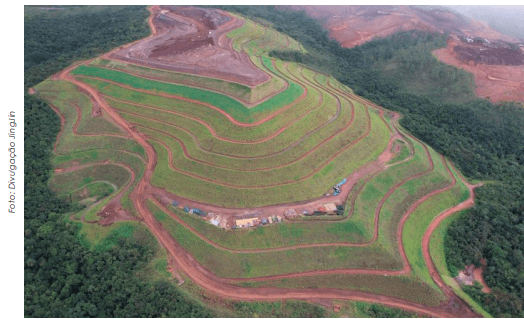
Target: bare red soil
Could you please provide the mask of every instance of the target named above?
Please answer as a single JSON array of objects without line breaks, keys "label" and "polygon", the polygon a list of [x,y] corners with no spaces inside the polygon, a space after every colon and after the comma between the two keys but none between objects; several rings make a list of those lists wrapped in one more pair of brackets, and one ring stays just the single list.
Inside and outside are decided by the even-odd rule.
[{"label": "bare red soil", "polygon": [[482,285],[482,292],[487,293],[491,292],[491,288],[487,285],[483,277],[483,273],[484,269],[481,267],[477,268],[475,268],[473,273],[475,280],[480,282]]},{"label": "bare red soil", "polygon": [[433,53],[439,60],[445,63],[450,64],[465,70],[473,74],[475,79],[476,89],[476,94],[481,97],[488,98],[493,102],[506,101],[519,101],[524,103],[524,65],[501,65],[475,64],[471,62],[464,61],[457,53],[454,49],[455,47],[464,44],[453,38],[449,40],[446,48],[435,50]]},{"label": "bare red soil", "polygon": [[[384,37],[402,30],[426,30],[436,32],[451,32],[455,35],[473,37],[480,37],[490,40],[499,40],[518,44],[518,39],[500,33],[490,28],[485,22],[472,20],[468,21],[449,11],[436,9],[428,11],[409,6],[290,6],[295,10],[304,10],[308,15],[321,21],[324,27],[329,30],[329,36],[339,42],[343,47],[353,47],[369,41],[376,37]],[[524,103],[524,68],[522,64],[524,57],[522,50],[507,50],[503,52],[484,48],[483,51],[472,52],[472,48],[451,39],[447,47],[433,52],[439,60],[445,63],[459,67],[473,74],[477,88],[476,93],[479,97],[489,98],[492,102],[507,101],[518,101]],[[464,56],[474,56],[477,61],[473,64],[465,60]],[[481,64],[476,63],[481,60]]]},{"label": "bare red soil", "polygon": [[455,14],[444,9],[423,10],[410,6],[387,6],[347,5],[343,6],[333,5],[307,6],[289,6],[294,10],[303,10],[310,16],[321,21],[324,27],[329,30],[329,36],[339,42],[345,47],[352,47],[370,41],[375,37],[384,37],[402,30],[425,30],[437,32],[445,32],[450,31],[469,36],[512,42],[517,43],[518,39],[504,35],[492,29],[481,21],[467,21]]},{"label": "bare red soil", "polygon": [[126,47],[110,55],[111,58],[146,66],[172,70],[204,76],[210,76],[250,86],[254,86],[269,80],[268,75],[253,65],[248,56],[233,50],[230,42],[223,37],[226,33],[243,25],[242,21],[220,10],[163,6],[155,6],[151,9],[153,17],[150,21],[155,31],[153,36]]}]

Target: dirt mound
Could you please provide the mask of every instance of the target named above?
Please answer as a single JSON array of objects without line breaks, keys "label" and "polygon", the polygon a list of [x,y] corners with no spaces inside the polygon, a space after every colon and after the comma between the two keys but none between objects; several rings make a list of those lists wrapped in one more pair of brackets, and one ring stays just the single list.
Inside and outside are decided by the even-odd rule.
[{"label": "dirt mound", "polygon": [[118,221],[128,220],[132,220],[136,219],[131,216],[124,210],[120,207],[118,207],[117,203],[113,201],[97,214],[102,219],[98,223],[99,225],[106,226]]},{"label": "dirt mound", "polygon": [[234,51],[231,46],[231,41],[224,41],[226,33],[243,25],[243,21],[239,20],[220,10],[190,7],[168,6],[154,6],[152,22],[152,27],[154,35],[132,45],[124,47],[109,56],[111,58],[149,67],[171,70],[203,76],[214,77],[247,85],[254,86],[269,80],[269,76],[254,65],[247,55]]},{"label": "dirt mound", "polygon": [[479,63],[494,65],[524,65],[524,56],[519,50],[515,50],[504,48],[488,48],[465,46],[458,45],[453,48],[454,51],[460,60],[467,63],[474,62],[475,65]]},{"label": "dirt mound", "polygon": [[[438,317],[451,316],[455,317],[474,316],[464,303],[453,294],[449,293],[450,301],[443,307],[431,307],[400,299],[366,292],[325,288],[288,289],[284,288],[261,288],[241,287],[228,284],[227,280],[216,276],[196,261],[189,252],[182,248],[154,217],[147,207],[147,199],[153,199],[154,189],[151,185],[152,174],[157,164],[157,154],[153,146],[147,141],[147,137],[139,132],[123,117],[117,111],[107,104],[100,93],[77,79],[69,75],[70,67],[59,74],[61,79],[70,81],[83,89],[94,102],[111,118],[115,124],[119,125],[143,147],[147,156],[146,168],[136,185],[130,197],[137,212],[141,216],[141,220],[146,224],[169,254],[170,271],[182,271],[197,285],[225,298],[243,300],[264,300],[297,299],[320,302],[326,305],[325,299],[339,299],[358,300],[368,302],[377,302],[387,305]],[[135,178],[134,171],[128,168],[131,174],[131,178],[127,185],[102,211],[100,224],[106,224],[129,217],[120,207],[119,203],[122,195],[128,190]],[[195,34],[204,28],[210,32],[214,31],[209,26],[214,23],[212,19],[204,23],[201,19],[206,19],[206,15],[195,13],[196,19],[189,23],[185,24],[188,28],[183,36],[190,36],[188,29],[195,30]],[[407,217],[403,217],[397,239],[404,260],[407,260],[403,248],[401,234],[403,224]],[[389,153],[379,157],[379,169],[392,157]],[[441,188],[421,198],[414,205],[418,205],[431,196],[443,191]],[[401,136],[392,138],[385,152],[390,152],[394,141]],[[188,22],[186,15],[179,14],[178,22]],[[227,25],[231,26],[235,19],[218,26],[220,30]],[[362,103],[372,106],[372,104],[354,96],[350,96]],[[203,46],[187,51],[192,53],[209,46]],[[153,27],[153,35],[147,40],[155,40],[157,32]],[[417,207],[412,205],[405,215],[409,214]],[[384,110],[377,108],[383,121]],[[453,212],[449,210],[441,215],[443,218]],[[159,9],[156,5],[152,11],[158,15]],[[467,208],[459,205],[452,209],[462,209]],[[131,54],[133,46],[129,46],[127,52]],[[431,272],[432,277],[438,282],[435,273]],[[147,49],[151,52],[154,46],[150,45]],[[425,259],[428,264],[433,265],[430,259]],[[423,246],[427,253],[427,241]],[[394,119],[398,121],[399,115],[395,114]],[[432,236],[430,231],[425,238]],[[468,203],[474,203],[472,198]],[[162,29],[166,24],[157,28]],[[220,44],[211,46],[220,47]],[[64,122],[61,115],[63,128]],[[202,39],[206,35],[202,33]],[[174,54],[181,55],[186,53]]]},{"label": "dirt mound", "polygon": [[166,15],[166,11],[170,11],[174,12],[184,21],[183,17],[193,20],[198,30],[196,33],[190,33],[180,37],[175,37],[157,45],[151,51],[150,58],[154,58],[181,53],[199,48],[208,44],[213,45],[216,43],[211,35],[211,30],[216,30],[219,20],[221,24],[232,19],[229,17],[223,16],[214,11],[198,8],[179,8],[171,6],[165,7],[160,6],[161,14],[154,18],[154,22],[157,22],[163,27],[158,30],[167,29],[165,30],[180,28],[187,24]]},{"label": "dirt mound", "polygon": [[460,40],[460,44],[454,46],[453,51],[462,62],[478,64],[479,63],[493,65],[524,65],[524,52],[518,45],[499,40],[490,40],[480,37],[474,38],[454,35],[452,37],[456,40]]}]

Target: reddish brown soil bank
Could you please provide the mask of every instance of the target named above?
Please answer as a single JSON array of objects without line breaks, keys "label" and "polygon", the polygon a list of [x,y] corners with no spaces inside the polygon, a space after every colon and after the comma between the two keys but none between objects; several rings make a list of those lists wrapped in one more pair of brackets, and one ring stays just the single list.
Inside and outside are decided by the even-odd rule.
[{"label": "reddish brown soil bank", "polygon": [[[476,65],[474,60],[467,59],[464,55],[457,52],[456,47],[464,47],[463,43],[453,37],[448,42],[447,47],[434,51],[433,54],[442,62],[456,66],[473,74],[475,79],[476,89],[476,94],[481,97],[488,98],[493,102],[506,101],[518,101],[524,103],[524,65],[490,65],[483,63],[477,63]],[[521,52],[517,57],[523,56]]]}]

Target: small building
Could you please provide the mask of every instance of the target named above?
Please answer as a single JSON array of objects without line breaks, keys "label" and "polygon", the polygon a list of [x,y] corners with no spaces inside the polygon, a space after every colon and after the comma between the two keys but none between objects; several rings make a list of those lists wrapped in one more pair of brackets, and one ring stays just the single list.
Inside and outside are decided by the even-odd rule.
[{"label": "small building", "polygon": [[268,223],[268,219],[264,218],[261,220],[261,221],[263,225],[269,224]]},{"label": "small building", "polygon": [[284,216],[289,219],[290,218],[294,218],[298,216],[297,211],[293,209],[289,209],[289,210],[284,212]]},{"label": "small building", "polygon": [[242,227],[250,227],[257,224],[258,222],[258,218],[247,218],[243,219],[239,219],[235,221],[235,224],[237,228]]}]

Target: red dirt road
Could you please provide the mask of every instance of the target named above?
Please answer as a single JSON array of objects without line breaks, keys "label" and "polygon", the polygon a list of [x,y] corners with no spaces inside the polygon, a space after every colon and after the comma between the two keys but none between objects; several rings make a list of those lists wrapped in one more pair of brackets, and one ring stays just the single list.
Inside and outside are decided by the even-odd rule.
[{"label": "red dirt road", "polygon": [[[120,202],[122,197],[132,185],[135,180],[135,173],[132,168],[124,164],[110,161],[106,161],[102,162],[94,162],[86,164],[76,165],[65,168],[56,169],[54,174],[63,174],[80,170],[91,166],[108,165],[115,165],[124,168],[129,172],[130,176],[129,180],[126,182],[126,186],[121,189],[106,205],[101,208],[98,214],[102,219],[98,223],[104,226],[109,225],[117,221],[124,220],[132,220],[136,219],[132,217],[120,207]],[[85,211],[82,217],[82,221],[85,221]],[[94,205],[98,204],[98,202],[93,204]]]},{"label": "red dirt road", "polygon": [[[305,248],[333,246],[366,246],[372,244],[378,239],[379,229],[379,221],[380,213],[385,202],[399,187],[411,180],[415,179],[432,172],[434,167],[433,161],[426,147],[424,146],[430,165],[426,171],[413,175],[394,185],[380,201],[375,210],[374,229],[374,235],[369,241],[360,243],[337,242],[333,243],[306,244],[264,249],[248,249],[240,250],[227,248],[208,239],[169,210],[155,198],[153,200],[163,211],[207,243],[217,248],[233,253],[263,253]],[[356,182],[367,175],[374,174],[384,170],[384,166],[387,161],[381,161],[380,156],[375,165],[369,165],[369,167],[373,167],[375,171],[363,173],[362,171],[358,171],[348,177],[348,181],[342,191],[341,198],[346,198]],[[337,273],[352,274],[360,273],[397,275],[404,274],[410,270],[409,266],[399,271],[376,270],[376,272],[368,273],[366,269],[350,269],[336,270]],[[286,204],[282,205],[276,205],[280,210],[292,208],[300,212],[301,208],[292,206],[294,204]],[[309,204],[313,203],[316,207],[321,206],[322,202],[334,200],[323,197],[318,200],[307,203]],[[351,212],[344,218],[339,220],[345,220],[351,215],[354,208],[354,202],[353,200]],[[407,214],[411,213],[418,205],[416,202],[414,207],[409,209]],[[309,272],[310,275],[324,274],[324,272]],[[387,147],[384,153],[391,153],[391,147]],[[262,277],[255,281],[267,280],[268,278]],[[303,276],[308,274],[304,273],[300,273],[295,276]],[[208,207],[213,211],[217,211],[216,207]],[[409,265],[407,258],[403,264]],[[274,279],[279,278],[279,276],[275,276],[268,279]],[[392,136],[390,143],[395,140]],[[362,186],[358,192],[362,190]],[[357,199],[355,194],[354,199]]]},{"label": "red dirt road", "polygon": [[[316,106],[308,110],[298,117],[281,126],[278,130],[265,137],[255,140],[240,140],[223,137],[217,134],[214,128],[206,122],[198,118],[176,111],[144,104],[136,103],[115,98],[109,96],[103,95],[104,98],[127,104],[167,113],[172,114],[193,120],[206,127],[213,137],[219,140],[237,144],[259,144],[271,140],[289,128],[290,126],[306,116],[320,107],[323,101],[323,96],[319,92],[319,100]],[[337,114],[331,121],[338,117],[340,110],[340,105],[337,105]],[[148,118],[148,119],[164,123],[171,125],[171,123],[161,121]],[[131,112],[127,112],[136,116],[137,114]],[[297,78],[297,82],[302,83]]]},{"label": "red dirt road", "polygon": [[238,126],[246,127],[250,127],[259,125],[264,123],[293,106],[304,99],[307,95],[307,88],[303,87],[304,91],[302,95],[291,103],[283,107],[272,113],[268,116],[262,119],[252,123],[241,122],[232,117],[230,114],[219,108],[208,103],[197,100],[186,98],[178,95],[174,95],[160,92],[154,92],[129,86],[109,80],[87,76],[77,76],[75,77],[84,78],[89,78],[97,80],[103,82],[119,86],[120,87],[142,93],[159,96],[171,99],[179,100],[196,104],[202,105],[210,108],[220,113],[224,116],[232,123]]},{"label": "red dirt road", "polygon": [[[219,278],[210,273],[200,265],[183,249],[179,246],[154,218],[145,205],[146,200],[151,197],[150,192],[150,179],[156,163],[156,154],[151,146],[142,135],[131,129],[129,123],[119,116],[117,112],[108,106],[95,90],[83,83],[68,75],[68,71],[61,74],[61,78],[70,81],[86,90],[90,95],[108,114],[145,148],[148,157],[148,161],[145,174],[133,192],[131,197],[135,206],[145,222],[183,271],[197,284],[223,297],[245,300],[276,300],[284,298],[288,298],[309,300],[321,298],[347,299],[381,303],[390,306],[418,312],[433,316],[444,317],[457,316],[453,309],[447,310],[437,309],[394,298],[354,291],[346,291],[334,289],[287,289],[265,288],[245,288],[229,285]],[[402,246],[401,235],[397,235],[400,239],[399,244],[402,248],[403,259],[407,260]],[[419,200],[420,204],[430,196],[427,196]],[[469,315],[461,308],[461,315]]]},{"label": "red dirt road", "polygon": [[475,196],[474,189],[482,185],[483,184],[472,185],[468,183],[461,175],[460,177],[462,182],[466,184],[469,190],[470,195],[468,199],[461,203],[443,212],[434,219],[426,231],[423,237],[422,243],[423,251],[423,255],[427,265],[430,273],[432,277],[435,282],[446,295],[450,296],[454,295],[452,289],[444,283],[434,264],[430,254],[429,247],[431,236],[440,223],[446,218],[455,213],[469,208],[474,205]]},{"label": "red dirt road", "polygon": [[[450,302],[444,307],[429,307],[404,300],[365,292],[323,288],[319,289],[252,288],[240,287],[228,284],[226,279],[217,277],[199,264],[195,260],[188,252],[178,245],[169,234],[155,219],[152,214],[147,208],[146,201],[152,197],[152,188],[150,184],[150,180],[157,161],[156,153],[151,145],[147,142],[146,137],[132,129],[130,124],[108,105],[97,91],[68,74],[73,66],[59,74],[60,78],[71,82],[85,90],[94,101],[119,125],[146,150],[147,158],[146,171],[131,194],[131,198],[135,207],[142,217],[145,224],[149,227],[180,269],[184,271],[196,284],[222,297],[240,300],[268,300],[295,299],[314,301],[320,299],[340,299],[355,300],[367,302],[377,302],[385,305],[436,317],[463,317],[476,316],[452,291],[442,283],[431,259],[427,259],[428,243],[423,241],[424,255],[429,269],[433,269],[431,275],[437,284],[441,282],[443,291],[450,297]],[[404,251],[402,241],[402,227],[409,216],[423,201],[454,186],[457,180],[453,179],[453,183],[446,187],[432,192],[421,198],[407,210],[401,222],[401,226],[397,232],[397,239],[403,260],[407,263],[404,269],[411,269]],[[465,208],[472,204],[474,197],[470,197],[469,201],[465,204],[461,204],[445,212],[434,220],[425,235],[430,236],[433,230],[443,218],[456,211]],[[372,273],[372,270],[362,270],[362,273]],[[298,276],[298,274],[290,274],[286,276]],[[449,167],[447,172],[451,174]]]}]

